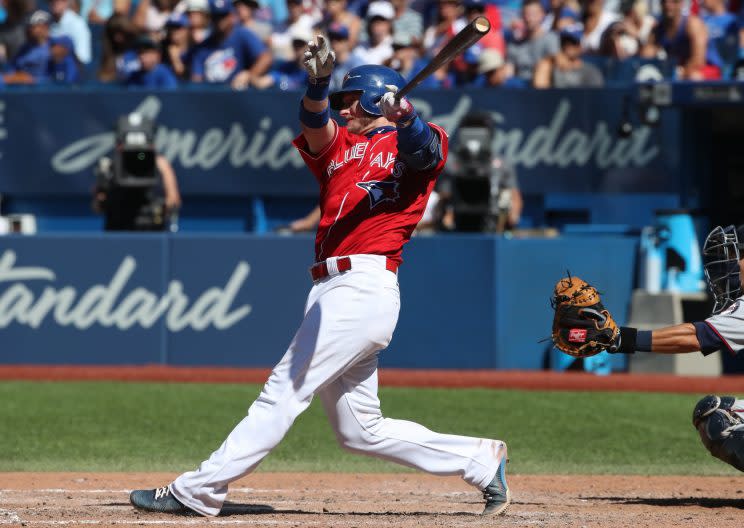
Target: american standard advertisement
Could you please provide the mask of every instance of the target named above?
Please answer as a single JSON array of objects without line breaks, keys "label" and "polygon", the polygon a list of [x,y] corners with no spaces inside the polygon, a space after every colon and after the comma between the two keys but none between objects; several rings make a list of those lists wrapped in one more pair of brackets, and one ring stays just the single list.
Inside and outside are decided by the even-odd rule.
[{"label": "american standard advertisement", "polygon": [[134,327],[149,328],[162,320],[169,332],[178,332],[187,329],[201,331],[211,328],[222,330],[231,328],[251,313],[252,305],[236,303],[236,297],[245,285],[250,273],[250,265],[245,262],[238,262],[225,284],[217,284],[191,296],[186,294],[183,282],[175,278],[168,281],[163,292],[137,285],[138,260],[129,255],[125,256],[116,267],[110,270],[110,279],[104,283],[87,283],[79,278],[74,284],[59,279],[53,266],[37,265],[18,265],[16,251],[6,249],[0,256],[0,329],[16,324],[36,329],[46,323],[85,331],[95,325],[126,330]]},{"label": "american standard advertisement", "polygon": [[[156,148],[174,164],[185,193],[232,194],[262,193],[304,195],[316,193],[314,180],[308,176],[291,142],[298,130],[296,111],[299,95],[292,93],[261,93],[249,99],[235,93],[210,91],[150,95],[123,93],[114,98],[104,93],[64,93],[46,99],[43,93],[7,94],[0,97],[0,172],[11,177],[6,190],[31,194],[39,192],[88,193],[94,166],[99,159],[110,154],[114,143],[113,124],[120,115],[136,112],[157,121]],[[440,125],[453,137],[461,118],[474,109],[490,111],[497,126],[493,150],[518,168],[524,191],[592,191],[611,188],[621,179],[632,191],[670,191],[669,160],[660,156],[665,136],[657,129],[637,126],[630,137],[622,139],[616,133],[621,116],[616,104],[607,104],[625,93],[619,90],[543,92],[510,90],[495,92],[486,90],[420,93],[414,95],[414,104],[425,118]]]}]

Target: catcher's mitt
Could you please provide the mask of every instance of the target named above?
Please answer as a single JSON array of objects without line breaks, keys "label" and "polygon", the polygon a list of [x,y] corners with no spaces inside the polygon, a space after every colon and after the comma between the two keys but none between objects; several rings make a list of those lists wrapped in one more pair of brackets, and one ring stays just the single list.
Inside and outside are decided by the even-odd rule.
[{"label": "catcher's mitt", "polygon": [[620,344],[620,331],[611,315],[602,305],[599,293],[595,288],[579,278],[569,276],[558,281],[554,289],[551,305],[555,309],[552,330],[552,339],[555,346],[562,351],[574,357],[589,357],[605,350],[616,351]]}]

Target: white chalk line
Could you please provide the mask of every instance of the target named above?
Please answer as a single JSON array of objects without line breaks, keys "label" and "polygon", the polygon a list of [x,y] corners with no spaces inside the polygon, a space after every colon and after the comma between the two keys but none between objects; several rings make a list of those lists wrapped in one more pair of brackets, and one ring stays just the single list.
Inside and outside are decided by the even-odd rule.
[{"label": "white chalk line", "polygon": [[[121,520],[102,520],[92,519],[70,520],[29,520],[23,521],[23,525],[48,525],[53,526],[76,525],[174,525],[180,526],[189,525],[199,525],[208,523],[210,525],[270,525],[283,526],[287,525],[297,526],[298,520],[292,520],[250,519],[245,520],[241,519],[214,519],[210,518],[188,519],[179,518],[171,520],[157,520],[135,519],[127,521]],[[309,521],[303,520],[301,525],[321,525],[320,521]],[[14,524],[0,519],[0,525],[5,524]]]},{"label": "white chalk line", "polygon": [[[40,489],[0,489],[0,493],[48,493],[71,494],[128,494],[133,490],[129,489],[78,489],[56,488],[44,488]],[[231,488],[229,493],[239,493],[246,494],[259,493],[263,494],[272,493],[295,493],[299,491],[307,492],[308,490],[304,488],[300,489],[271,489],[249,488]],[[426,492],[416,493],[413,495],[452,497],[467,495],[476,493],[472,491],[457,491],[453,492]],[[348,489],[344,490],[336,490],[323,488],[321,491],[325,494],[342,495],[353,495],[357,492]],[[371,493],[375,495],[392,495],[411,494],[408,491],[380,490]],[[363,493],[368,496],[368,492]]]},{"label": "white chalk line", "polygon": [[16,511],[0,509],[0,524],[21,524],[22,522]]}]

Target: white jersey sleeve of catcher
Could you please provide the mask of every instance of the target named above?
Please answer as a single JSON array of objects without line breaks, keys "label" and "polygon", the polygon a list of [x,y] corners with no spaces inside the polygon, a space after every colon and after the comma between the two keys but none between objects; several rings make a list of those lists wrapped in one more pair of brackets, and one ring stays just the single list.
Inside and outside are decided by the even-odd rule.
[{"label": "white jersey sleeve of catcher", "polygon": [[723,341],[732,353],[736,354],[744,350],[744,296],[737,299],[731,306],[719,314],[709,317],[705,321]]}]

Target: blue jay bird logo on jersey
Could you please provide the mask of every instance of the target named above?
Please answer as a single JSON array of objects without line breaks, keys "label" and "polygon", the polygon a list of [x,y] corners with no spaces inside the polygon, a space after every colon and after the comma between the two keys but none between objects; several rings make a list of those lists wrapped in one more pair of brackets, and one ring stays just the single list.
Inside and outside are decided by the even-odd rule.
[{"label": "blue jay bird logo on jersey", "polygon": [[355,183],[358,187],[364,190],[368,193],[370,201],[370,209],[385,201],[395,202],[399,197],[398,187],[399,183],[395,181],[382,181],[373,180],[369,181]]}]

